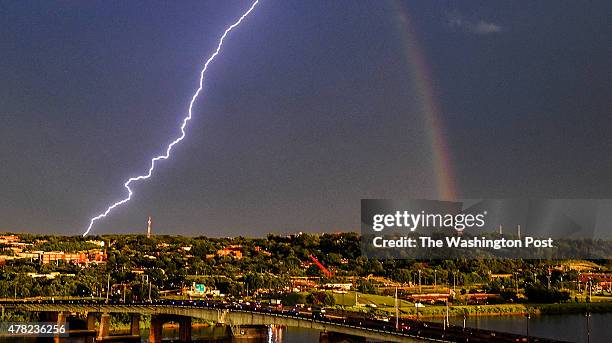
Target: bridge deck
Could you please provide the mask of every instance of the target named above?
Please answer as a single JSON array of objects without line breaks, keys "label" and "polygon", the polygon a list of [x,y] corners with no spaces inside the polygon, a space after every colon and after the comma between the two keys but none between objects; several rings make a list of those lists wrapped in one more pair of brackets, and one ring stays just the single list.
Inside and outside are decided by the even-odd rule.
[{"label": "bridge deck", "polygon": [[[231,325],[274,325],[321,330],[393,342],[421,342],[425,341],[446,342],[528,342],[528,337],[521,335],[485,330],[450,326],[445,328],[439,323],[404,321],[403,330],[396,330],[394,323],[366,319],[362,320],[354,319],[334,319],[321,316],[309,316],[266,309],[256,310],[229,306],[216,303],[212,305],[208,303],[187,301],[120,304],[115,302],[107,304],[93,301],[63,301],[59,302],[39,301],[2,301],[0,305],[5,308],[10,308],[33,312],[82,312],[105,313],[133,313],[155,315],[186,316]],[[534,337],[529,337],[529,343],[560,343],[564,341]]]}]

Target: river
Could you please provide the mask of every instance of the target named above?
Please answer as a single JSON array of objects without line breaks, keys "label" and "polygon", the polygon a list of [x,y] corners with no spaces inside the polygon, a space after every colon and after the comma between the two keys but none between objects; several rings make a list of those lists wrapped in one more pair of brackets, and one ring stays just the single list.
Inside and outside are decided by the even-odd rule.
[{"label": "river", "polygon": [[[584,314],[564,314],[560,315],[544,315],[534,316],[533,314],[529,320],[529,335],[535,336],[569,341],[581,343],[587,343],[587,320]],[[526,335],[527,331],[527,318],[523,316],[482,316],[478,318],[472,317],[467,318],[466,325],[472,327],[491,330],[508,332]],[[589,320],[590,330],[590,343],[607,343],[612,342],[612,313],[605,314],[592,314]],[[457,317],[450,317],[450,325],[463,326],[463,318]]]}]

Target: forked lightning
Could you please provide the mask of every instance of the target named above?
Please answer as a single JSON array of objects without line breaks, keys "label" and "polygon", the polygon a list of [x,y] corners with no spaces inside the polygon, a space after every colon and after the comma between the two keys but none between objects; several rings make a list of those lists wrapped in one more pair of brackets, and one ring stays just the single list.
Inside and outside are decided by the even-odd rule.
[{"label": "forked lightning", "polygon": [[260,0],[255,0],[245,13],[233,24],[226,29],[219,40],[215,51],[206,61],[203,68],[200,73],[200,77],[199,86],[193,95],[190,102],[187,116],[184,118],[180,127],[181,134],[167,146],[165,154],[152,158],[150,167],[147,174],[129,178],[123,185],[127,189],[128,193],[127,197],[112,204],[102,213],[90,219],[89,225],[83,235],[86,236],[91,230],[96,221],[105,217],[115,208],[126,203],[130,200],[133,193],[130,187],[131,182],[143,180],[150,178],[155,167],[157,161],[168,159],[174,146],[183,140],[186,135],[185,129],[192,116],[192,110],[196,100],[203,88],[203,85],[205,74],[209,65],[216,57],[219,54],[226,36],[244,20],[253,10],[257,5]]}]

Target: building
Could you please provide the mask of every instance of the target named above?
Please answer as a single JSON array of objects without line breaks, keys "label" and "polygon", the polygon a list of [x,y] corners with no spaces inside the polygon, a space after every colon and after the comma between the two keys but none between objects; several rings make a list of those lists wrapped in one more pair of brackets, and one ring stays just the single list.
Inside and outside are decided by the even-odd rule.
[{"label": "building", "polygon": [[323,289],[333,290],[344,291],[350,291],[350,290],[353,286],[353,284],[351,283],[327,283],[322,286]]},{"label": "building", "polygon": [[596,289],[612,289],[612,273],[608,274],[604,273],[579,273],[579,282],[585,284],[591,283]]},{"label": "building", "polygon": [[70,263],[81,264],[89,262],[88,255],[83,252],[74,253],[56,252],[43,252],[40,256],[40,260],[42,264],[56,263],[57,262],[62,261]]},{"label": "building", "polygon": [[407,297],[408,300],[412,302],[418,303],[427,302],[431,303],[440,302],[447,302],[449,298],[452,295],[449,293],[428,293],[426,294],[412,294]]},{"label": "building", "polygon": [[30,251],[28,252],[23,252],[17,253],[17,257],[25,259],[40,259],[40,255],[44,252],[40,251]]},{"label": "building", "polygon": [[0,236],[0,244],[9,244],[16,243],[20,241],[19,236],[13,235],[2,235],[4,236]]},{"label": "building", "polygon": [[87,251],[88,262],[94,262],[98,263],[107,261],[107,256],[106,252],[100,249],[92,249]]},{"label": "building", "polygon": [[475,293],[473,294],[468,294],[466,295],[466,299],[468,304],[486,304],[490,301],[493,301],[498,302],[502,300],[501,296],[498,294],[479,293]]},{"label": "building", "polygon": [[294,291],[298,292],[303,291],[310,290],[315,288],[319,286],[318,285],[314,280],[316,279],[305,277],[291,277],[291,282],[292,286],[291,287]]},{"label": "building", "polygon": [[255,251],[262,254],[267,256],[271,256],[272,254],[269,252],[265,250],[258,246],[255,246]]},{"label": "building", "polygon": [[[28,273],[26,274],[32,278],[39,278],[54,279],[59,276],[60,276],[60,273],[58,272],[54,272],[46,274],[32,273]],[[74,276],[74,274],[71,275]]]},{"label": "building", "polygon": [[219,250],[218,250],[216,255],[220,257],[227,256],[232,257],[237,259],[241,259],[243,256],[242,250],[242,246],[238,245],[232,245]]},{"label": "building", "polygon": [[106,246],[104,241],[94,240],[89,240],[85,242],[88,243],[102,247]]}]

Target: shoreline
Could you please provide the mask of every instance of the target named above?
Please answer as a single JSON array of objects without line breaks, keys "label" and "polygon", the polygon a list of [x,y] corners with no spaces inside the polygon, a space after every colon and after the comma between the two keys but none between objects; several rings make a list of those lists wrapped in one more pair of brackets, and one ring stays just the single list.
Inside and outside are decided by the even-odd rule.
[{"label": "shoreline", "polygon": [[[531,314],[532,315],[552,315],[586,313],[612,313],[612,302],[600,302],[598,303],[571,303],[549,304],[510,304],[488,305],[469,306],[463,305],[448,307],[448,313],[449,317],[460,317],[464,316],[468,317],[487,316],[515,316]],[[441,318],[446,316],[446,306],[432,306],[419,309],[418,317],[415,309],[411,309],[401,317],[413,319],[422,318]]]}]

